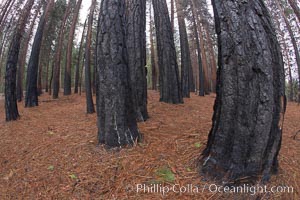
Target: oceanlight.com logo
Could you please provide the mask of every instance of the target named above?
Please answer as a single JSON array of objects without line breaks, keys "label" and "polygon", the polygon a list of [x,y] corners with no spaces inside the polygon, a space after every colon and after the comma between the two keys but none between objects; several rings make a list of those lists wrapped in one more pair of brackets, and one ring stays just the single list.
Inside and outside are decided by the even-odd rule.
[{"label": "oceanlight.com logo", "polygon": [[224,193],[241,194],[245,194],[254,195],[264,193],[293,193],[294,191],[293,187],[289,186],[271,186],[269,187],[265,185],[261,186],[262,185],[253,185],[245,184],[238,186],[222,186],[214,184],[207,184],[202,187],[191,184],[185,185],[184,186],[177,184],[172,185],[152,184],[148,185],[144,184],[137,184],[136,187],[136,192],[139,193],[156,193],[160,194],[164,196],[168,194],[168,193],[189,194],[194,194],[207,192],[212,193]]}]

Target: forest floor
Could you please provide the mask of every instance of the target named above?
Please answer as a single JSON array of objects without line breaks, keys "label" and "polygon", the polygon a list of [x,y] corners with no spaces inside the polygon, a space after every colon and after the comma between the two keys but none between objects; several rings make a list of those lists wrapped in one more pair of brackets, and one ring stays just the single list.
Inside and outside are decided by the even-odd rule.
[{"label": "forest floor", "polygon": [[[14,122],[5,123],[4,102],[0,99],[0,199],[120,199],[275,199],[300,199],[300,133],[296,141],[292,137],[300,128],[300,106],[289,102],[285,119],[282,148],[279,156],[280,164],[279,175],[273,176],[268,186],[288,186],[293,187],[293,192],[256,194],[252,193],[242,194],[211,193],[207,187],[215,182],[207,182],[198,174],[197,161],[206,143],[208,133],[210,129],[215,95],[209,95],[205,97],[199,97],[193,94],[190,99],[185,99],[185,104],[179,105],[171,105],[159,102],[159,93],[149,90],[149,98],[148,109],[151,118],[146,122],[138,124],[145,140],[132,148],[119,150],[107,150],[102,146],[97,146],[97,137],[96,114],[89,115],[85,114],[85,97],[76,95],[66,97],[62,96],[57,100],[53,100],[46,94],[41,96],[39,107],[25,109],[23,104],[19,104],[21,119]],[[192,191],[185,193],[170,192],[166,194],[137,191],[137,184],[145,184],[149,187],[154,184],[161,186],[171,186],[176,184],[176,191],[181,187],[193,187]],[[194,188],[199,187],[199,194]]]}]

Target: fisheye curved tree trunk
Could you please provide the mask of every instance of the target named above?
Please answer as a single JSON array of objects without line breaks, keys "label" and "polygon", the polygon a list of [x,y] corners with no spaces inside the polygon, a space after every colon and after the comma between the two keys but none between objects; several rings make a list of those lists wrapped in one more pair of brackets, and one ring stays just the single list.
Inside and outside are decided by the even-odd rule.
[{"label": "fisheye curved tree trunk", "polygon": [[8,51],[7,58],[6,66],[5,81],[5,105],[6,121],[18,120],[19,116],[18,108],[17,104],[16,85],[17,64],[19,55],[20,47],[21,43],[22,35],[25,29],[27,20],[30,14],[30,12],[33,6],[35,1],[33,0],[28,0],[25,5],[19,18],[14,32],[13,38]]},{"label": "fisheye curved tree trunk", "polygon": [[97,109],[98,139],[100,144],[104,144],[109,147],[119,147],[128,145],[132,145],[140,138],[140,134],[138,130],[132,99],[130,84],[129,69],[127,61],[127,54],[125,34],[125,0],[103,0],[101,3],[97,35],[97,48],[96,52],[97,74]]},{"label": "fisheye curved tree trunk", "polygon": [[146,0],[126,0],[127,10],[127,20],[126,27],[127,31],[126,36],[128,56],[128,62],[130,74],[130,81],[132,92],[132,97],[135,109],[136,115],[136,119],[139,121],[145,121],[149,118],[147,108],[147,91],[146,66],[146,4]]},{"label": "fisheye curved tree trunk", "polygon": [[42,41],[44,30],[48,17],[49,14],[54,4],[54,0],[50,0],[48,3],[43,15],[40,20],[35,36],[29,61],[28,66],[27,73],[26,90],[25,103],[25,107],[33,107],[38,106],[38,89],[37,84],[39,65],[39,58]]},{"label": "fisheye curved tree trunk", "polygon": [[244,1],[231,1],[213,0],[219,50],[219,64],[217,80],[217,95],[214,106],[213,125],[209,135],[208,142],[206,148],[203,152],[202,163],[202,172],[209,177],[213,177],[226,181],[233,181],[237,182],[241,179],[256,180],[259,175],[263,175],[262,180],[268,182],[271,172],[276,172],[278,168],[278,155],[281,144],[283,116],[285,111],[285,106],[284,67],[281,52],[269,14],[262,0]]},{"label": "fisheye curved tree trunk", "polygon": [[157,43],[157,47],[159,67],[160,96],[160,101],[168,103],[178,104],[179,103],[183,103],[183,101],[179,79],[178,64],[177,65],[176,51],[174,42],[174,38],[170,18],[168,12],[168,8],[165,0],[152,0],[153,5],[155,24]]}]

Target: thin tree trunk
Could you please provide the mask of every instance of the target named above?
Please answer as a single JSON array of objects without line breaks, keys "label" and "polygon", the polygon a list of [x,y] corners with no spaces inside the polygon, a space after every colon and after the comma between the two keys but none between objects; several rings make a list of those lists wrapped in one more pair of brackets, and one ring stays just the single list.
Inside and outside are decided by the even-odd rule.
[{"label": "thin tree trunk", "polygon": [[155,55],[154,37],[153,34],[153,23],[152,12],[151,3],[150,5],[150,43],[151,59],[151,65],[152,75],[151,73],[152,79],[152,90],[157,90],[157,69]]},{"label": "thin tree trunk", "polygon": [[67,47],[66,60],[66,64],[64,78],[64,95],[70,95],[71,93],[71,73],[72,57],[73,43],[76,26],[78,19],[80,9],[82,2],[82,0],[78,0],[77,4],[76,5],[72,22],[69,34],[68,42]]},{"label": "thin tree trunk", "polygon": [[25,5],[19,18],[17,26],[14,33],[13,39],[10,46],[8,53],[7,61],[6,65],[5,84],[5,105],[6,121],[10,121],[19,119],[19,114],[17,105],[16,90],[16,81],[17,65],[20,47],[22,35],[25,29],[27,20],[30,14],[31,8],[33,7],[34,1],[35,0],[28,0]]},{"label": "thin tree trunk", "polygon": [[30,57],[28,65],[27,73],[26,90],[25,103],[25,107],[33,107],[38,106],[38,95],[37,80],[38,76],[39,62],[40,50],[42,42],[43,34],[46,22],[47,22],[49,14],[54,4],[54,0],[50,0],[48,3],[43,15],[40,20],[36,33],[34,40]]},{"label": "thin tree trunk", "polygon": [[86,95],[86,99],[87,111],[88,114],[91,114],[95,112],[93,100],[92,95],[91,77],[90,66],[91,61],[90,63],[91,57],[90,59],[91,49],[92,32],[93,18],[94,12],[96,4],[96,0],[93,0],[91,5],[90,10],[88,21],[86,41],[85,54],[85,84],[86,92],[85,90]]},{"label": "thin tree trunk", "polygon": [[79,52],[77,58],[76,66],[75,71],[75,84],[74,93],[77,94],[78,92],[79,79],[80,74],[79,74],[81,62],[83,47],[84,38],[86,26],[87,20],[85,20],[85,21],[82,34],[81,39],[79,50]]},{"label": "thin tree trunk", "polygon": [[130,85],[129,68],[127,62],[127,55],[125,35],[125,0],[103,0],[101,3],[97,36],[97,80],[97,113],[98,135],[99,143],[104,144],[109,147],[119,147],[129,145],[133,145],[141,136],[138,130],[137,124],[134,112],[134,105],[133,105]]},{"label": "thin tree trunk", "polygon": [[185,21],[184,13],[182,4],[179,0],[175,0],[178,22],[180,38],[181,59],[181,85],[182,93],[183,97],[190,97],[190,85],[189,87],[190,82],[190,78],[191,60],[189,47],[188,38]]},{"label": "thin tree trunk", "polygon": [[183,102],[179,77],[178,67],[176,55],[176,51],[174,42],[174,38],[171,26],[170,18],[169,18],[167,5],[165,0],[153,0],[152,2],[153,4],[155,20],[156,35],[157,41],[157,47],[159,67],[160,94],[160,101],[168,103],[178,104]]},{"label": "thin tree trunk", "polygon": [[233,1],[213,0],[214,11],[218,37],[219,53],[219,64],[217,80],[217,96],[214,107],[213,125],[210,132],[206,148],[203,152],[202,165],[202,171],[207,175],[223,181],[229,181],[235,183],[239,183],[239,181],[252,181],[257,179],[262,174],[262,181],[268,181],[270,177],[271,172],[276,172],[278,168],[278,154],[281,146],[282,128],[285,109],[286,104],[285,99],[285,92],[284,67],[281,52],[269,14],[262,0],[244,1]]},{"label": "thin tree trunk", "polygon": [[174,0],[171,0],[170,4],[171,2],[171,27],[173,34],[174,32],[174,26],[175,22],[174,24],[175,14],[174,10],[175,12],[174,5]]},{"label": "thin tree trunk", "polygon": [[295,0],[288,0],[289,3],[298,19],[299,23],[300,21],[300,11],[299,4],[298,6]]}]

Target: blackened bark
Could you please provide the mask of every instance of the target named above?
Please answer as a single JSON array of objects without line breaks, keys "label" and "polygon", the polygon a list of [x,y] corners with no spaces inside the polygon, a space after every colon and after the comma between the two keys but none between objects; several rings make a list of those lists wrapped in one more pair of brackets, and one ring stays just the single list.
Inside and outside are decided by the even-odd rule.
[{"label": "blackened bark", "polygon": [[81,39],[79,50],[79,52],[77,58],[76,66],[75,71],[75,84],[74,93],[76,94],[78,93],[79,79],[79,74],[81,62],[82,55],[83,45],[85,32],[87,20],[85,20],[85,21],[82,34]]},{"label": "blackened bark", "polygon": [[76,26],[78,19],[80,9],[82,1],[83,0],[78,0],[77,4],[76,5],[72,22],[68,39],[67,49],[66,56],[66,62],[64,78],[64,95],[71,95],[71,72],[72,58],[73,42]]},{"label": "blackened bark", "polygon": [[[198,64],[199,70],[198,69],[199,73],[198,77],[199,79],[198,83],[199,85],[199,96],[205,96],[205,86],[204,73],[203,68],[201,54],[202,56],[200,45],[199,36],[197,28],[197,24],[196,22],[194,9],[192,9],[192,16],[193,30],[196,41],[197,53]],[[191,4],[192,6],[192,3]]]},{"label": "blackened bark", "polygon": [[182,7],[182,2],[179,2],[179,0],[175,0],[178,20],[180,39],[181,59],[181,82],[182,96],[185,97],[190,97],[190,85],[189,87],[190,82],[191,62],[190,52],[189,47],[188,38],[185,21],[184,14],[183,5]]},{"label": "blackened bark", "polygon": [[16,90],[16,81],[17,65],[19,54],[22,35],[25,29],[26,23],[27,20],[30,14],[31,9],[34,3],[34,0],[28,0],[26,3],[18,20],[18,23],[15,30],[12,41],[9,48],[6,65],[5,84],[5,105],[6,121],[10,121],[19,119],[19,114],[17,105]]},{"label": "blackened bark", "polygon": [[49,13],[53,6],[54,2],[54,0],[50,0],[52,1],[49,1],[43,15],[40,20],[35,36],[33,44],[29,61],[28,66],[27,73],[26,90],[25,103],[25,107],[33,107],[38,106],[38,95],[37,82],[39,66],[39,58],[43,35],[44,29]]},{"label": "blackened bark", "polygon": [[145,34],[146,26],[146,0],[126,0],[127,8],[127,13],[126,34],[128,57],[128,63],[130,75],[130,81],[132,92],[132,98],[136,114],[136,119],[139,121],[144,121],[149,118],[147,108],[147,83],[145,65],[146,67],[146,32]]},{"label": "blackened bark", "polygon": [[94,113],[95,112],[93,100],[92,95],[91,77],[90,66],[91,61],[90,63],[91,57],[90,59],[91,50],[92,30],[93,20],[93,16],[96,4],[96,0],[93,0],[92,3],[90,10],[88,21],[88,26],[86,39],[85,56],[85,79],[86,97],[87,113],[90,114]]},{"label": "blackened bark", "polygon": [[125,33],[125,0],[102,0],[101,6],[97,36],[97,78],[98,86],[97,97],[98,135],[99,143],[107,145],[109,147],[119,147],[127,145],[132,145],[141,137],[139,133],[135,116],[134,107],[131,97],[131,93],[129,71],[127,60],[127,55]]},{"label": "blackened bark", "polygon": [[178,67],[176,55],[176,51],[174,42],[174,38],[171,26],[170,18],[169,17],[167,5],[165,0],[153,0],[152,3],[153,3],[155,23],[156,34],[159,69],[160,95],[160,101],[168,103],[178,104],[179,103],[183,103],[183,101],[180,84],[179,77]]},{"label": "blackened bark", "polygon": [[283,118],[285,107],[284,67],[281,52],[269,14],[262,0],[246,1],[230,1],[214,0],[213,2],[218,39],[219,51],[219,64],[217,80],[217,96],[214,107],[213,125],[209,135],[208,142],[202,158],[203,165],[202,170],[206,175],[228,181],[238,181],[244,178],[249,181],[257,178],[262,174],[263,181],[269,180],[271,172],[276,172],[278,168],[278,160],[277,158],[281,143]]}]

